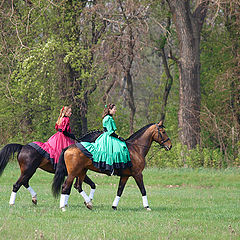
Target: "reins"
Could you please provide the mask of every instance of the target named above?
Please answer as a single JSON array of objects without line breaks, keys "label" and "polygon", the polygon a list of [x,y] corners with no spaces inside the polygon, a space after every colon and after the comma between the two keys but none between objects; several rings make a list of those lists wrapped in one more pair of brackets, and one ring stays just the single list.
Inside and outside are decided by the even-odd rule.
[{"label": "reins", "polygon": [[131,145],[134,145],[146,148],[150,147],[148,146],[139,144],[133,143],[129,141],[126,140],[125,142]]},{"label": "reins", "polygon": [[[150,147],[145,145],[133,143],[126,140],[125,142],[131,145],[134,145],[146,148],[148,148]],[[164,145],[163,144],[169,140],[171,140],[169,138],[160,143],[160,147],[163,148],[164,148]]]}]

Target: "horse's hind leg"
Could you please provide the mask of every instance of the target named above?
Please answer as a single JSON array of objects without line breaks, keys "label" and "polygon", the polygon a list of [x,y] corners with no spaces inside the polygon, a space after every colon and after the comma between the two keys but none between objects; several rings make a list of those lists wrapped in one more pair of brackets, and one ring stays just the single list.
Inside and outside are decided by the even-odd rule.
[{"label": "horse's hind leg", "polygon": [[31,193],[32,197],[32,202],[35,204],[37,204],[37,195],[33,189],[29,186],[29,180],[35,172],[36,171],[32,171],[30,175],[25,173],[26,172],[21,172],[21,174],[19,178],[15,184],[13,185],[13,189],[11,195],[9,203],[10,205],[14,205],[15,203],[16,195],[21,186],[24,185],[25,188]]},{"label": "horse's hind leg", "polygon": [[[82,186],[83,178],[85,181],[86,177],[87,177],[87,182],[88,180],[90,184],[90,181],[95,185],[91,185],[94,186],[96,185],[91,181],[90,177],[89,179],[86,174],[86,170],[83,170],[81,174],[78,178],[78,190],[81,195],[84,199],[84,204],[85,204],[87,208],[91,210],[92,208],[91,196],[88,196],[87,195],[83,189],[82,190]],[[95,192],[92,192],[92,198],[94,193]],[[91,193],[89,194],[91,195]]]},{"label": "horse's hind leg", "polygon": [[21,175],[17,181],[13,186],[13,191],[12,191],[9,203],[10,205],[14,205],[15,203],[16,196],[17,192],[23,184],[26,187],[31,194],[33,203],[36,204],[37,202],[36,194],[34,190],[29,186],[29,181],[30,179],[36,171],[36,170],[39,166],[41,162],[41,156],[34,150],[31,147],[25,146],[20,153],[18,157],[18,160],[21,171]]},{"label": "horse's hind leg", "polygon": [[86,175],[84,179],[84,182],[89,185],[90,185],[91,188],[89,196],[89,197],[92,202],[96,188],[96,186],[94,182]]},{"label": "horse's hind leg", "polygon": [[15,204],[16,195],[18,190],[19,190],[22,185],[22,180],[24,177],[22,174],[21,175],[17,181],[13,186],[13,188],[10,198],[9,204],[12,206]]},{"label": "horse's hind leg", "polygon": [[[69,174],[65,182],[62,187],[62,191],[60,201],[60,208],[63,210],[61,211],[66,211],[65,207],[68,205],[68,201],[71,190],[72,185],[75,177]],[[84,173],[83,175],[78,177],[78,190],[80,194],[81,194],[85,201],[85,206],[86,204],[87,208],[92,209],[92,204],[90,199],[87,195],[82,189],[82,182],[85,176],[84,177]]]},{"label": "horse's hind leg", "polygon": [[24,186],[30,193],[32,197],[32,203],[36,205],[37,205],[37,193],[33,190],[31,186],[30,187],[28,182],[27,184],[24,184]]},{"label": "horse's hind leg", "polygon": [[61,207],[62,211],[65,211],[66,210],[65,207],[68,206],[68,201],[71,190],[72,185],[75,177],[69,174],[62,187],[62,191],[60,201],[60,209]]},{"label": "horse's hind leg", "polygon": [[[94,182],[86,175],[84,179],[84,182],[90,186],[91,188],[89,196],[89,197],[92,202],[96,188],[96,186]],[[74,188],[78,190],[79,192],[79,180],[77,176],[76,178],[76,182],[75,180]]]}]

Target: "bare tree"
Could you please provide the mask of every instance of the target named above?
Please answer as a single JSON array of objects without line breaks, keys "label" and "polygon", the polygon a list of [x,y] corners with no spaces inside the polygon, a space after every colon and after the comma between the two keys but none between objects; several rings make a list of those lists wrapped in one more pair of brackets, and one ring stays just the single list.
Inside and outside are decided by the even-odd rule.
[{"label": "bare tree", "polygon": [[107,2],[107,8],[103,8],[98,12],[108,24],[108,29],[112,32],[107,37],[103,44],[103,57],[106,63],[108,63],[109,75],[115,74],[112,78],[110,85],[107,89],[104,98],[105,102],[107,98],[107,95],[116,84],[118,82],[119,85],[123,78],[126,80],[127,102],[130,109],[130,133],[133,133],[134,129],[134,118],[136,110],[134,97],[133,70],[134,61],[139,53],[142,35],[145,30],[145,20],[147,12],[147,7],[144,6],[137,1],[129,0],[130,1],[118,0],[119,1]]}]

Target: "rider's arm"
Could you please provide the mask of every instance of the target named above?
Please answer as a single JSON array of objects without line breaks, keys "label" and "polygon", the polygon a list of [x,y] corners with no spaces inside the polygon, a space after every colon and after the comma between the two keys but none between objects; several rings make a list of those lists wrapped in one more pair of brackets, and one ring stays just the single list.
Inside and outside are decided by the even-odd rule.
[{"label": "rider's arm", "polygon": [[112,134],[109,135],[112,136],[119,139],[119,140],[124,141],[125,141],[122,137],[118,136],[114,131]]}]

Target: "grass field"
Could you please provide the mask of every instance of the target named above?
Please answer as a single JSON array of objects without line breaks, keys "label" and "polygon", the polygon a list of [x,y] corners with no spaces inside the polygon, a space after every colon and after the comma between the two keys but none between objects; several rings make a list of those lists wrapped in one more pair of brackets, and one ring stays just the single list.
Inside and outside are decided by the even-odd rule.
[{"label": "grass field", "polygon": [[[31,187],[38,193],[38,206],[32,206],[30,193],[23,186],[18,193],[14,207],[9,207],[9,200],[13,184],[19,176],[20,171],[16,163],[9,163],[0,179],[0,239],[8,240],[13,239],[87,239],[211,239],[240,239],[240,169],[215,170],[203,169],[144,169],[144,180],[150,206],[153,211],[147,212],[142,206],[141,195],[133,179],[129,180],[119,203],[117,212],[112,210],[111,206],[116,194],[118,183],[118,177],[110,177],[90,172],[89,175],[97,185],[93,211],[89,210],[84,206],[82,196],[73,188],[69,200],[69,206],[66,212],[61,212],[59,208],[59,199],[53,199],[51,192],[51,184],[53,175],[40,170],[36,172],[30,183]],[[84,184],[84,190],[88,193],[90,188]]]}]

